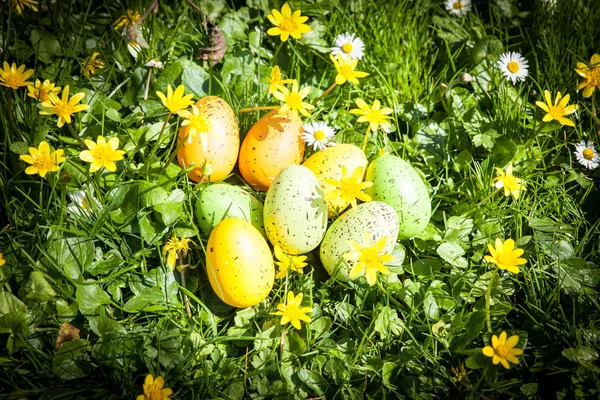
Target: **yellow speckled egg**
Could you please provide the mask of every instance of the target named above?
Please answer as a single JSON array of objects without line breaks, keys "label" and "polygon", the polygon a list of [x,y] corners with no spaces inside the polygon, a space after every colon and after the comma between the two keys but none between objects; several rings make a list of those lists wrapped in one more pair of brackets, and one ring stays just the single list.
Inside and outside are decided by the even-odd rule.
[{"label": "yellow speckled egg", "polygon": [[[239,135],[239,127],[234,113],[228,103],[216,96],[207,96],[200,99],[195,105],[199,110],[199,117],[210,125],[207,133],[193,135],[190,140],[188,136],[191,124],[181,128],[178,134],[177,146],[184,140],[185,141],[178,150],[177,157],[179,164],[184,168],[194,165],[198,166],[190,172],[190,179],[196,182],[210,179],[211,183],[221,180],[228,176],[234,168],[238,153],[240,140]],[[203,178],[202,167],[208,161],[206,169],[208,176]]]},{"label": "yellow speckled egg", "polygon": [[206,251],[207,255],[206,266],[210,284],[219,298],[228,305],[239,308],[244,308],[256,305],[267,297],[274,285],[275,270],[272,254],[266,241],[258,230],[247,221],[237,218],[229,218],[221,221],[212,231],[208,241]]},{"label": "yellow speckled egg", "polygon": [[[339,144],[317,152],[307,159],[302,165],[310,169],[316,175],[325,194],[335,188],[325,180],[329,179],[339,180],[342,176],[342,166],[346,167],[348,174],[352,174],[355,168],[362,167],[363,177],[365,176],[368,162],[364,152],[358,147],[352,144]],[[333,212],[333,207],[330,201],[327,201],[330,216]]]},{"label": "yellow speckled egg", "polygon": [[267,191],[275,177],[287,166],[301,163],[304,155],[305,144],[301,137],[303,131],[301,120],[291,112],[279,114],[277,109],[264,116],[254,124],[245,137],[240,149],[239,160],[239,168],[244,180],[256,190]]}]

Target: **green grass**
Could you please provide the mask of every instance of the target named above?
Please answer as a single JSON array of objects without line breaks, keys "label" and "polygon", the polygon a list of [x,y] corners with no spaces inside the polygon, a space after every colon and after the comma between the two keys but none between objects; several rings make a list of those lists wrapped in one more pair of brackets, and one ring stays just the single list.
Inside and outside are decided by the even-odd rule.
[{"label": "green grass", "polygon": [[[598,396],[600,213],[599,173],[581,167],[573,155],[574,144],[585,138],[596,142],[600,122],[592,114],[592,102],[576,92],[576,64],[599,51],[600,4],[592,0],[560,1],[555,12],[538,2],[478,1],[464,18],[449,17],[441,2],[431,0],[291,2],[308,17],[314,33],[285,43],[276,61],[286,75],[313,87],[313,101],[336,79],[328,54],[336,34],[353,31],[366,42],[366,54],[357,68],[371,74],[358,85],[343,84],[318,103],[312,118],[326,121],[338,130],[337,141],[360,145],[367,126],[348,112],[359,97],[371,104],[376,99],[395,110],[387,140],[380,133],[370,141],[366,154],[372,161],[381,148],[404,158],[421,172],[429,188],[434,212],[426,233],[399,243],[406,254],[402,264],[391,268],[393,273],[371,288],[363,278],[345,283],[330,279],[314,250],[304,274],[277,280],[270,296],[256,307],[240,310],[224,305],[212,291],[204,268],[207,237],[195,227],[194,205],[204,186],[193,184],[177,164],[165,165],[175,147],[178,119],[172,116],[160,144],[155,141],[167,113],[154,92],[183,83],[196,99],[207,94],[221,96],[235,109],[276,104],[265,88],[279,38],[266,35],[268,12],[284,3],[195,1],[220,27],[229,42],[225,58],[216,66],[194,59],[197,49],[210,43],[201,15],[183,0],[163,5],[143,22],[143,34],[149,45],[135,60],[129,53],[124,36],[110,25],[129,8],[143,12],[148,1],[40,1],[40,13],[26,9],[21,17],[9,5],[0,11],[0,60],[35,69],[34,79],[46,79],[85,93],[90,109],[76,116],[73,125],[83,138],[118,137],[126,155],[115,173],[88,174],[88,165],[79,159],[81,148],[66,128],[58,129],[55,117],[42,116],[25,89],[0,89],[0,248],[7,262],[0,270],[0,398],[131,398],[141,393],[145,374],[162,375],[176,398],[508,398],[581,398]],[[517,276],[504,271],[490,288],[493,267],[482,259],[496,237],[515,239],[528,261]],[[544,91],[568,93],[579,106],[574,128],[541,123],[542,112],[535,104]],[[24,174],[25,163],[18,158],[43,140],[66,151],[67,161],[45,179]],[[195,242],[188,261],[197,268],[186,272],[186,290],[160,253],[171,234],[190,236]],[[521,362],[507,370],[493,364],[480,350],[502,331],[520,335]],[[306,305],[312,306],[312,323],[284,330],[272,313],[288,291],[303,292]],[[495,66],[500,53],[518,50],[529,62],[529,78],[513,87]],[[491,180],[510,162],[528,190],[517,201],[493,190]],[[92,218],[67,212],[70,191],[92,188],[100,207]],[[80,330],[80,339],[54,348],[61,323],[68,321]],[[84,59],[97,50],[106,64],[93,78],[81,74]],[[148,99],[143,99],[148,70],[143,64],[157,56],[166,67],[151,74]],[[242,137],[263,113],[237,113]],[[159,198],[180,189],[183,200],[159,210]],[[471,373],[458,382],[451,369],[464,364]],[[247,187],[236,169],[227,182]],[[186,319],[184,292],[189,296],[193,320]],[[10,99],[17,128],[12,124],[7,105]],[[470,83],[461,82],[463,72],[474,77]],[[486,313],[486,292],[490,289],[490,306]]]}]

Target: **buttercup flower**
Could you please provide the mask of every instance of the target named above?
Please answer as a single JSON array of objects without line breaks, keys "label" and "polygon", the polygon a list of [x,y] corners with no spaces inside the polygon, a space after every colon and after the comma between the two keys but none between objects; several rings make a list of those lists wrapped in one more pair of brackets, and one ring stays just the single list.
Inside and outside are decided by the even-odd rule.
[{"label": "buttercup flower", "polygon": [[342,56],[344,55],[339,54],[334,57],[331,53],[330,58],[335,66],[337,73],[336,80],[336,84],[341,85],[347,81],[349,81],[354,84],[359,84],[358,78],[362,78],[368,76],[369,74],[365,72],[355,70],[359,59],[353,59]]},{"label": "buttercup flower", "polygon": [[587,98],[591,96],[596,88],[600,89],[600,54],[594,54],[590,60],[590,64],[586,65],[585,63],[579,62],[575,70],[577,74],[578,74],[585,79],[578,85],[576,89],[579,90],[583,89],[583,97]]},{"label": "buttercup flower", "polygon": [[331,49],[332,55],[335,56],[340,55],[354,59],[361,59],[364,55],[364,42],[358,37],[355,34],[346,33],[340,34],[335,38],[335,45]]},{"label": "buttercup flower", "polygon": [[311,89],[310,87],[306,87],[299,91],[299,87],[298,83],[295,79],[292,84],[292,91],[285,87],[279,87],[279,91],[273,92],[273,96],[284,103],[280,109],[279,113],[284,113],[289,110],[293,111],[298,116],[298,112],[305,116],[310,116],[309,110],[314,109],[314,106],[302,100],[310,93]]},{"label": "buttercup flower", "polygon": [[[211,125],[210,120],[206,116],[195,104],[192,104],[192,112],[185,110],[178,112],[185,120],[180,124],[183,126],[189,126],[188,143],[192,143],[194,137],[199,134],[200,136],[203,149],[206,150],[207,138],[206,134],[210,131]],[[220,133],[215,130],[214,133],[218,135]]]},{"label": "buttercup flower", "polygon": [[2,85],[16,90],[18,88],[30,85],[32,82],[26,80],[34,73],[34,69],[25,70],[25,65],[22,65],[17,68],[16,63],[11,64],[10,66],[6,60],[3,64],[3,69],[0,69],[0,85]]},{"label": "buttercup flower", "polygon": [[356,115],[361,115],[357,121],[358,123],[363,122],[369,122],[371,131],[376,132],[381,127],[385,131],[391,127],[388,114],[392,114],[393,110],[387,107],[381,108],[381,104],[379,100],[375,100],[372,107],[368,106],[364,100],[359,98],[354,101],[359,108],[350,110],[349,113]]},{"label": "buttercup flower", "polygon": [[490,244],[488,244],[488,249],[491,255],[486,255],[484,259],[497,265],[497,267],[503,270],[507,270],[512,273],[517,274],[520,272],[518,265],[522,265],[527,263],[526,259],[519,257],[524,253],[524,249],[514,248],[515,243],[514,240],[510,238],[503,242],[499,237],[495,241],[495,248]]},{"label": "buttercup flower", "polygon": [[525,191],[524,185],[522,183],[521,179],[514,177],[512,173],[512,164],[509,164],[505,172],[500,168],[496,168],[498,176],[492,179],[492,185],[499,189],[504,188],[504,195],[507,196],[510,194],[515,199],[513,200],[518,200],[521,191]]},{"label": "buttercup flower", "polygon": [[103,61],[99,58],[101,53],[95,52],[86,58],[84,62],[81,70],[83,75],[88,77],[90,76],[94,76],[96,72],[96,69],[103,69],[104,65]]},{"label": "buttercup flower", "polygon": [[4,253],[0,252],[0,266],[1,266],[5,265],[6,261],[4,258],[3,254]]},{"label": "buttercup flower", "polygon": [[31,8],[33,12],[38,12],[38,1],[36,0],[11,0],[12,5],[16,10],[19,15],[23,15],[22,14],[24,10],[26,6],[27,7]]},{"label": "buttercup flower", "polygon": [[285,42],[291,35],[295,39],[301,39],[302,35],[311,31],[313,29],[308,25],[304,24],[309,18],[305,16],[301,16],[301,11],[297,10],[292,14],[290,6],[286,3],[282,7],[281,12],[275,9],[272,10],[272,13],[267,16],[269,20],[276,27],[270,28],[267,32],[268,35],[275,36],[280,35],[281,42]]},{"label": "buttercup flower", "polygon": [[41,102],[50,101],[49,93],[53,93],[55,94],[60,92],[61,88],[56,86],[48,80],[46,80],[42,83],[38,78],[35,82],[35,84],[31,83],[27,86],[28,90],[28,96]]},{"label": "buttercup flower", "polygon": [[173,392],[171,388],[163,388],[164,384],[164,379],[159,375],[155,380],[152,374],[148,374],[145,379],[143,386],[144,394],[138,395],[136,400],[169,400]]},{"label": "buttercup flower", "polygon": [[578,109],[578,105],[567,105],[570,99],[570,95],[566,94],[563,98],[560,92],[557,93],[554,103],[552,103],[550,91],[546,90],[544,92],[544,96],[546,103],[537,100],[535,104],[547,113],[543,118],[543,122],[549,122],[556,119],[561,125],[574,126],[574,122],[564,116],[574,113]]},{"label": "buttercup flower", "polygon": [[461,17],[465,15],[470,11],[471,7],[471,0],[460,0],[462,1],[454,0],[446,0],[445,5],[446,10],[448,11],[450,15],[454,15],[458,17]]},{"label": "buttercup flower", "polygon": [[193,99],[193,94],[185,95],[184,94],[185,89],[183,85],[179,85],[174,93],[170,85],[168,85],[166,97],[161,91],[156,91],[157,96],[160,98],[166,108],[173,114],[177,114],[181,115],[181,111],[185,109],[194,103]]},{"label": "buttercup flower", "polygon": [[271,313],[273,315],[281,315],[281,326],[289,322],[297,329],[301,329],[301,321],[310,322],[311,318],[305,314],[311,311],[311,307],[302,307],[301,305],[304,294],[300,293],[294,297],[294,293],[290,290],[287,295],[287,304],[281,303],[276,307],[279,311]]},{"label": "buttercup flower", "polygon": [[517,52],[508,52],[501,55],[498,62],[498,66],[508,80],[512,81],[513,85],[516,84],[517,79],[518,80],[523,82],[528,75],[528,61]]},{"label": "buttercup flower", "polygon": [[94,173],[101,168],[105,168],[111,172],[115,172],[117,167],[115,162],[123,159],[124,151],[118,150],[119,144],[119,139],[114,137],[107,141],[103,136],[98,136],[97,142],[87,139],[85,143],[89,150],[85,150],[80,153],[80,159],[91,164],[90,173]]},{"label": "buttercup flower", "polygon": [[141,17],[139,13],[139,12],[131,10],[127,10],[125,15],[123,15],[116,20],[113,24],[113,28],[118,31],[120,28],[127,27],[138,21]]},{"label": "buttercup flower", "polygon": [[286,253],[282,250],[280,246],[275,245],[274,251],[277,261],[274,263],[280,268],[276,276],[281,279],[287,275],[287,271],[290,270],[294,271],[300,274],[303,274],[303,268],[308,264],[305,262],[308,256],[296,256],[290,255]]},{"label": "buttercup flower", "polygon": [[49,100],[45,101],[40,104],[41,109],[40,114],[45,115],[57,115],[59,118],[57,124],[58,127],[62,127],[65,122],[71,123],[71,115],[77,112],[83,111],[89,108],[89,105],[85,104],[77,104],[85,97],[85,93],[78,93],[74,95],[69,99],[69,84],[63,88],[62,99],[52,92],[48,94],[49,96]]},{"label": "buttercup flower", "polygon": [[509,363],[518,364],[519,362],[518,356],[523,354],[523,350],[515,347],[519,341],[519,335],[513,335],[507,339],[507,334],[504,330],[499,337],[495,335],[492,336],[492,346],[485,346],[482,350],[483,354],[489,357],[492,357],[492,361],[494,365],[501,363],[504,368],[509,369]]},{"label": "buttercup flower", "polygon": [[366,202],[371,201],[371,197],[361,191],[373,185],[373,182],[362,182],[363,174],[363,167],[358,167],[354,169],[352,175],[348,176],[348,172],[345,166],[341,165],[342,176],[340,180],[328,179],[325,182],[335,187],[326,193],[324,197],[325,201],[331,201],[335,208],[339,211],[344,210],[350,203],[354,209],[357,205],[357,199]]},{"label": "buttercup flower", "polygon": [[175,235],[169,239],[163,248],[162,255],[167,257],[167,264],[171,270],[174,270],[176,266],[176,262],[179,258],[181,251],[181,256],[183,257],[187,256],[188,252],[190,249],[190,243],[193,243],[190,238],[179,238]]},{"label": "buttercup flower", "polygon": [[43,179],[47,173],[56,171],[60,168],[58,165],[67,159],[63,155],[64,151],[61,149],[51,152],[50,146],[46,141],[42,141],[37,149],[34,147],[29,147],[29,155],[21,155],[20,159],[32,165],[26,168],[25,173],[29,175],[39,174]]},{"label": "buttercup flower", "polygon": [[281,74],[279,66],[275,65],[272,70],[270,76],[267,80],[269,84],[268,93],[273,93],[283,88],[285,84],[293,83],[295,81],[292,79],[282,79],[282,74]]},{"label": "buttercup flower", "polygon": [[336,133],[334,129],[329,126],[324,122],[313,122],[311,123],[305,123],[303,126],[302,140],[309,146],[313,146],[313,150],[323,150],[328,146],[335,145],[335,143],[330,143],[330,141]]},{"label": "buttercup flower", "polygon": [[585,167],[591,170],[596,169],[600,163],[600,156],[591,141],[587,141],[583,140],[576,145],[575,151],[575,155],[579,163]]},{"label": "buttercup flower", "polygon": [[352,250],[343,256],[346,261],[355,263],[350,272],[349,277],[353,279],[360,275],[364,270],[368,284],[372,286],[377,282],[377,270],[385,275],[389,275],[390,271],[383,263],[392,261],[396,258],[389,254],[380,254],[385,247],[387,240],[385,236],[373,243],[372,238],[370,233],[364,231],[363,240],[365,247],[363,247],[355,241],[349,241],[348,243]]}]

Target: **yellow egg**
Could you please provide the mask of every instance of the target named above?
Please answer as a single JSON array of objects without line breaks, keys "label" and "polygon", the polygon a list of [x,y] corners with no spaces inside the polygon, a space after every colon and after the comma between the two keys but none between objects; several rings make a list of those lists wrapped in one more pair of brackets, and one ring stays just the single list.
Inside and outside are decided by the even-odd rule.
[{"label": "yellow egg", "polygon": [[239,168],[244,180],[256,190],[267,191],[276,176],[287,166],[301,163],[304,155],[305,144],[301,137],[303,131],[301,120],[291,112],[277,114],[278,110],[274,110],[264,116],[254,124],[245,137],[240,149],[239,160]]},{"label": "yellow egg", "polygon": [[[180,128],[177,143],[179,147],[177,158],[180,165],[185,168],[194,165],[198,166],[190,172],[190,179],[196,182],[210,179],[211,183],[221,180],[228,176],[234,168],[238,153],[240,140],[239,135],[239,127],[234,113],[228,103],[216,96],[207,96],[200,99],[195,105],[200,110],[199,114],[208,124],[209,128],[207,132],[194,134],[190,139],[188,135],[190,131],[190,124]],[[205,170],[208,176],[203,178],[202,169],[206,162]],[[180,146],[180,142],[186,141]]]},{"label": "yellow egg", "polygon": [[[332,185],[327,183],[327,179],[340,180],[342,176],[342,166],[345,167],[349,175],[357,168],[362,168],[362,175],[364,179],[368,162],[364,153],[360,148],[352,144],[339,144],[319,151],[307,159],[302,165],[310,169],[316,175],[325,194],[329,191],[336,188]],[[333,214],[334,208],[331,201],[327,202],[330,217]]]},{"label": "yellow egg", "polygon": [[206,251],[207,255],[206,266],[210,284],[219,298],[227,304],[239,308],[244,308],[256,305],[267,297],[274,285],[275,270],[272,254],[266,241],[258,230],[247,221],[237,218],[229,218],[221,221],[212,231],[208,241]]}]

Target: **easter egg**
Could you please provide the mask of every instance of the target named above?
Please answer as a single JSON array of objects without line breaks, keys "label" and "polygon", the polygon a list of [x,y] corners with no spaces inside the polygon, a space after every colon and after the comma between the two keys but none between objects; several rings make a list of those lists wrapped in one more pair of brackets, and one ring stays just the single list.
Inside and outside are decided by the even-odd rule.
[{"label": "easter egg", "polygon": [[266,191],[276,177],[285,167],[295,164],[300,164],[304,156],[305,144],[301,137],[302,133],[302,122],[296,115],[289,111],[278,115],[278,110],[274,110],[264,116],[252,126],[244,139],[240,149],[239,158],[239,169],[244,180],[256,190]]},{"label": "easter egg", "polygon": [[217,296],[228,305],[239,308],[244,308],[256,305],[267,297],[273,287],[275,275],[275,269],[271,251],[268,244],[258,230],[245,220],[237,218],[229,218],[221,221],[211,232],[206,248],[206,266],[210,284]]},{"label": "easter egg", "polygon": [[350,241],[356,242],[362,246],[366,245],[363,241],[365,232],[369,233],[373,243],[382,238],[387,237],[385,246],[381,253],[392,253],[398,234],[398,218],[394,209],[388,204],[377,201],[371,201],[360,205],[345,212],[330,226],[326,233],[320,248],[320,258],[324,267],[330,275],[346,282],[349,278],[350,267],[342,259],[344,254],[351,251]]},{"label": "easter egg", "polygon": [[265,236],[263,224],[263,207],[262,203],[249,193],[240,187],[225,183],[219,183],[210,185],[200,192],[195,205],[195,214],[198,221],[198,225],[203,232],[207,235],[222,219],[234,217],[243,219],[249,222]]},{"label": "easter egg", "polygon": [[431,202],[427,188],[418,172],[406,161],[396,156],[386,155],[375,159],[368,168],[366,179],[373,182],[372,186],[364,191],[373,198],[371,199],[384,202],[393,207],[399,217],[399,238],[404,239],[412,237],[424,231],[429,222],[431,215]]},{"label": "easter egg", "polygon": [[285,168],[272,183],[266,195],[264,206],[264,224],[267,237],[273,245],[279,245],[286,253],[296,255],[311,251],[317,247],[323,238],[327,227],[327,208],[318,179],[309,169],[300,165],[292,165]]},{"label": "easter egg", "polygon": [[[327,183],[327,179],[340,180],[342,177],[342,165],[346,168],[348,175],[351,175],[356,168],[362,168],[363,178],[366,171],[368,162],[364,153],[359,147],[351,144],[339,144],[319,151],[310,156],[302,165],[310,169],[317,177],[324,193],[336,188],[332,184]],[[332,215],[334,210],[334,204],[329,200],[327,204],[329,211],[329,215]]]},{"label": "easter egg", "polygon": [[[177,158],[180,165],[185,168],[193,165],[197,166],[190,173],[190,179],[196,182],[209,180],[215,182],[223,179],[229,175],[233,169],[238,156],[239,144],[239,127],[234,113],[228,103],[216,96],[207,96],[200,99],[195,105],[199,111],[198,116],[193,116],[191,124],[184,126],[179,130],[177,142],[178,147]],[[190,135],[191,126],[197,126],[202,129],[208,130]],[[203,168],[207,175],[203,177]]]}]

